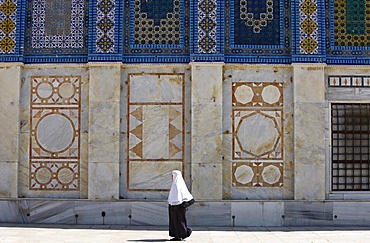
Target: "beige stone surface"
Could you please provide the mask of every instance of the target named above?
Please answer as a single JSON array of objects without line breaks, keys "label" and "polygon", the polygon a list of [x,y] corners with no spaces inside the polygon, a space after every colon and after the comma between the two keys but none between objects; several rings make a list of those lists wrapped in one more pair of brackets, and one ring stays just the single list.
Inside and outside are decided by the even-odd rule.
[{"label": "beige stone surface", "polygon": [[18,162],[19,136],[18,138],[19,131],[19,103],[11,101],[0,101],[0,119],[1,123],[0,128],[0,161],[5,162]]},{"label": "beige stone surface", "polygon": [[[192,73],[192,86],[191,90],[192,110],[192,139],[191,143],[192,159],[192,192],[196,195],[198,199],[222,199],[222,93],[222,68],[223,64],[201,63],[191,63]],[[205,183],[204,180],[209,181],[213,183]]]},{"label": "beige stone surface", "polygon": [[219,104],[222,103],[222,71],[223,63],[218,64],[204,63],[191,63],[192,71],[192,103],[215,103]]},{"label": "beige stone surface", "polygon": [[[99,64],[90,65],[89,82],[89,115],[88,140],[89,144],[88,155],[88,198],[93,199],[119,198],[119,152],[120,122],[120,82],[121,78],[120,65],[107,66]],[[102,83],[108,83],[102,87]]]},{"label": "beige stone surface", "polygon": [[324,163],[318,164],[307,164],[295,163],[294,183],[295,187],[294,199],[299,200],[325,200],[325,167]]},{"label": "beige stone surface", "polygon": [[129,169],[130,173],[129,178],[129,188],[132,190],[168,190],[171,188],[172,178],[172,170],[178,170],[182,171],[182,162],[174,162],[152,161],[141,161],[137,162],[133,161],[129,165]]},{"label": "beige stone surface", "polygon": [[0,101],[5,102],[12,102],[16,104],[20,103],[19,102],[20,95],[21,75],[21,71],[22,67],[19,63],[9,64],[11,63],[7,64],[3,66],[2,64],[0,67]]},{"label": "beige stone surface", "polygon": [[89,134],[89,157],[88,155],[89,162],[100,162],[113,161],[118,162],[119,158],[119,102],[100,102],[90,101]]},{"label": "beige stone surface", "polygon": [[199,161],[193,161],[192,170],[192,193],[196,200],[218,200],[222,198],[222,164],[212,164],[208,163],[204,164]]},{"label": "beige stone surface", "polygon": [[324,86],[325,82],[324,77],[324,73],[325,64],[313,64],[309,65],[301,64],[293,64],[294,86],[294,98],[295,102],[323,102],[325,95],[325,91]]},{"label": "beige stone surface", "polygon": [[324,65],[315,65],[307,66],[295,65],[293,73],[294,87],[294,160],[295,174],[294,189],[295,199],[325,199],[325,108],[324,93],[325,89],[324,70]]},{"label": "beige stone surface", "polygon": [[89,183],[88,190],[88,198],[93,200],[96,199],[100,199],[113,200],[119,198],[119,162],[109,162],[105,161],[103,162],[90,162],[88,166]]},{"label": "beige stone surface", "polygon": [[108,101],[118,101],[120,98],[120,87],[121,69],[121,65],[115,63],[108,66],[104,65],[95,64],[95,65],[90,64],[89,69],[90,88],[89,93],[89,99],[93,101],[107,102]]},{"label": "beige stone surface", "polygon": [[0,162],[0,198],[17,198],[18,196],[17,188],[18,184],[17,182],[18,172],[18,163],[12,162]]}]

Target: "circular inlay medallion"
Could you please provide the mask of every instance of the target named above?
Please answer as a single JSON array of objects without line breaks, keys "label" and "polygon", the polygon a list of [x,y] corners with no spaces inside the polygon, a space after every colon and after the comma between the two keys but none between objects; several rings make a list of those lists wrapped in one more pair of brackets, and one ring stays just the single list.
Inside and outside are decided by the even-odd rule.
[{"label": "circular inlay medallion", "polygon": [[49,168],[45,167],[41,167],[37,169],[36,168],[35,174],[36,180],[41,184],[46,184],[50,182],[52,178],[52,173]]},{"label": "circular inlay medallion", "polygon": [[68,82],[63,82],[65,83],[61,83],[59,87],[59,94],[62,98],[67,99],[68,99],[72,98],[75,92],[75,88],[74,85]]},{"label": "circular inlay medallion", "polygon": [[64,168],[66,167],[62,168],[58,171],[58,178],[61,183],[65,184],[69,184],[73,181],[74,177],[74,173],[72,169],[70,168]]},{"label": "circular inlay medallion", "polygon": [[234,94],[237,102],[244,104],[251,102],[254,95],[253,91],[251,87],[244,85],[238,86]]},{"label": "circular inlay medallion", "polygon": [[262,94],[263,100],[267,103],[272,104],[278,102],[280,98],[280,91],[276,86],[270,85],[263,89]]},{"label": "circular inlay medallion", "polygon": [[265,167],[262,172],[262,177],[264,181],[270,184],[274,184],[274,183],[278,182],[281,176],[281,173],[278,167],[273,165],[269,165]]},{"label": "circular inlay medallion", "polygon": [[51,114],[41,118],[37,126],[36,134],[36,138],[40,146],[45,150],[51,152],[60,152],[70,147],[74,139],[74,128],[72,123],[64,116],[60,114]]},{"label": "circular inlay medallion", "polygon": [[237,168],[236,169],[234,175],[237,181],[242,184],[246,184],[252,181],[254,174],[252,168],[246,165],[242,165]]},{"label": "circular inlay medallion", "polygon": [[47,99],[51,97],[53,93],[53,88],[51,84],[50,83],[42,82],[41,83],[37,85],[36,90],[37,96],[38,96],[43,99]]}]

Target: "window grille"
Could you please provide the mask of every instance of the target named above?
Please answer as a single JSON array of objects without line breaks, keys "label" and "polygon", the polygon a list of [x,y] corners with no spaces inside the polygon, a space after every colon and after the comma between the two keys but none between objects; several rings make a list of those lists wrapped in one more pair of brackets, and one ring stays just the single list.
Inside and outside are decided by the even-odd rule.
[{"label": "window grille", "polygon": [[370,191],[370,154],[370,104],[350,103],[333,103],[331,106],[331,125],[332,135],[331,133],[332,151],[331,153],[332,161],[331,171],[332,179],[331,187],[332,191]]}]

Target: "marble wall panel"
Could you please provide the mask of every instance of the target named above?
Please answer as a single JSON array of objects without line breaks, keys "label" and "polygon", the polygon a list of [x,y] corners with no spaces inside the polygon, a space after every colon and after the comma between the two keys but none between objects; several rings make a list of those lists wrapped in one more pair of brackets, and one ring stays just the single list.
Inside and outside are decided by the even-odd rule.
[{"label": "marble wall panel", "polygon": [[[174,168],[182,170],[184,178],[189,188],[191,188],[190,175],[190,121],[189,117],[191,104],[188,100],[190,96],[190,73],[187,65],[127,65],[122,68],[121,99],[120,107],[121,119],[120,155],[122,159],[120,165],[120,198],[153,199],[167,199],[169,187],[164,190],[162,183],[154,183],[147,179],[148,172],[146,168],[152,167],[156,164],[171,165],[168,170],[164,165],[154,169],[155,181],[161,181],[165,182],[168,178],[163,174]],[[134,177],[139,179],[139,189],[129,190],[129,181]],[[130,167],[142,172],[130,174]]]},{"label": "marble wall panel", "polygon": [[[223,63],[191,63],[192,77],[192,87],[191,98],[192,104],[191,129],[192,133],[191,150],[192,173],[193,193],[200,199],[222,199],[222,75]],[[212,184],[204,184],[204,177],[212,177]],[[213,170],[206,171],[202,168],[208,168]],[[204,174],[199,173],[198,169],[201,169]],[[206,190],[208,186],[208,193]]]},{"label": "marble wall panel", "polygon": [[48,224],[75,224],[74,201],[62,201],[58,202],[54,201],[54,202],[38,200],[39,201],[30,201],[27,208],[27,215],[29,223],[34,223],[39,224],[37,223]]},{"label": "marble wall panel", "polygon": [[192,67],[193,82],[192,83],[192,103],[198,104],[204,103],[206,104],[211,103],[222,104],[222,83],[220,79],[222,76],[222,64],[214,64],[208,63],[202,64],[198,64],[194,63]]},{"label": "marble wall panel", "polygon": [[300,163],[307,164],[323,164],[325,153],[324,137],[325,127],[325,103],[320,103],[308,104],[300,103],[295,108],[295,129],[300,129],[299,131],[295,130],[296,135],[295,138],[295,146],[300,149],[294,152],[299,154],[301,159]]},{"label": "marble wall panel", "polygon": [[[82,224],[89,225],[93,224],[100,225],[104,224],[109,225],[129,225],[129,215],[131,211],[131,203],[127,202],[101,202],[97,203],[92,201],[80,201],[74,203],[74,209],[76,224]],[[76,215],[78,216],[76,219]]]},{"label": "marble wall panel", "polygon": [[[129,73],[127,79],[128,79],[127,94],[127,109],[128,113],[127,126],[127,163],[127,190],[145,191],[162,190],[169,190],[170,186],[170,171],[176,169],[183,170],[184,166],[185,158],[185,77],[184,73]],[[152,175],[148,177],[148,172]]]},{"label": "marble wall panel", "polygon": [[333,203],[331,202],[309,201],[305,201],[307,202],[301,201],[295,202],[284,202],[284,225],[328,225],[332,224],[333,218]]},{"label": "marble wall panel", "polygon": [[294,81],[295,102],[315,102],[313,103],[319,102],[319,103],[323,102],[325,94],[324,83],[324,67],[327,66],[323,64],[311,65],[306,65],[294,64]]},{"label": "marble wall panel", "polygon": [[[293,64],[294,95],[294,147],[295,179],[295,199],[325,199],[325,153],[325,98],[324,94],[325,90],[324,69],[325,65],[319,64],[315,65],[301,64]],[[316,186],[312,187],[313,181]]]},{"label": "marble wall panel", "polygon": [[0,176],[1,180],[0,187],[0,198],[16,198],[18,195],[17,190],[18,182],[17,184],[18,170],[18,163],[12,162],[0,162]]},{"label": "marble wall panel", "polygon": [[5,162],[17,162],[18,160],[19,139],[18,136],[20,128],[19,125],[19,119],[20,115],[19,108],[19,101],[15,101],[13,97],[12,100],[14,101],[8,100],[10,101],[3,101],[5,100],[0,101],[0,119],[1,123],[0,128],[0,135],[2,139],[0,139],[0,161]]},{"label": "marble wall panel", "polygon": [[88,173],[89,182],[88,191],[88,199],[117,199],[119,196],[119,162],[109,162],[89,162]]},{"label": "marble wall panel", "polygon": [[19,143],[20,122],[19,124],[20,116],[20,110],[19,106],[20,100],[20,91],[19,93],[21,82],[21,68],[20,64],[17,63],[13,64],[4,64],[0,65],[0,138],[1,136],[0,145],[0,165],[1,169],[0,184],[0,198],[5,197],[18,197],[17,188],[17,173],[19,157],[19,149],[20,141]]},{"label": "marble wall panel", "polygon": [[325,199],[325,116],[324,103],[315,103],[311,104],[307,103],[302,103],[295,106],[295,166],[295,198],[300,199]]},{"label": "marble wall panel", "polygon": [[222,163],[222,140],[220,122],[222,115],[222,108],[220,105],[212,103],[207,104],[203,103],[192,107],[193,116],[192,117],[192,145],[193,161],[198,161],[196,162],[215,164]]},{"label": "marble wall panel", "polygon": [[130,211],[131,218],[129,218],[129,225],[168,225],[168,206],[167,202],[135,202],[131,203],[131,213]]},{"label": "marble wall panel", "polygon": [[34,66],[27,66],[22,72],[21,101],[21,125],[20,144],[19,185],[18,190],[21,196],[34,197],[70,197],[74,198],[87,195],[87,175],[86,170],[87,142],[86,97],[88,86],[86,75],[86,70],[77,65],[70,68],[62,68],[57,65],[41,68]]},{"label": "marble wall panel", "polygon": [[181,162],[171,162],[163,161],[165,162],[145,161],[132,161],[129,165],[128,170],[131,172],[128,179],[129,180],[128,184],[130,190],[161,190],[168,191],[169,188],[171,188],[172,180],[172,170],[182,170],[182,166],[183,166]]},{"label": "marble wall panel", "polygon": [[205,226],[209,225],[216,226],[231,226],[231,204],[228,202],[205,202],[199,201],[194,204],[188,209],[187,214],[187,220],[189,225],[200,226]]},{"label": "marble wall panel", "polygon": [[31,130],[30,135],[30,190],[80,190],[80,135],[81,131],[80,126],[81,121],[80,116],[81,108],[80,104],[81,98],[81,76],[31,76],[31,111],[30,126]]},{"label": "marble wall panel", "polygon": [[0,222],[5,223],[28,223],[28,219],[27,214],[28,213],[23,210],[22,211],[22,206],[20,202],[16,200],[2,200],[4,201],[0,201]]},{"label": "marble wall panel", "polygon": [[336,225],[358,225],[359,223],[369,225],[370,221],[369,217],[368,216],[370,212],[370,206],[368,203],[364,202],[337,202],[335,201],[331,204],[333,204],[333,223]]},{"label": "marble wall panel", "polygon": [[88,168],[88,198],[93,199],[119,199],[119,158],[120,118],[120,95],[121,73],[121,66],[117,64],[108,65],[103,63],[91,63],[89,66],[89,121],[88,136],[89,142],[88,159],[89,163]]},{"label": "marble wall panel", "polygon": [[278,226],[282,225],[283,220],[282,216],[284,212],[284,204],[281,202],[257,202],[231,202],[231,209],[232,221],[233,225],[237,227],[242,226]]},{"label": "marble wall panel", "polygon": [[19,63],[1,63],[0,66],[0,101],[6,101],[10,102],[19,103],[19,92],[21,81],[20,74],[21,76],[21,64]]},{"label": "marble wall panel", "polygon": [[[224,71],[223,94],[224,98],[223,105],[223,138],[224,172],[223,176],[224,196],[236,199],[288,198],[292,197],[293,185],[285,186],[284,181],[293,178],[292,164],[293,154],[292,144],[293,138],[291,134],[293,121],[292,116],[293,111],[292,106],[293,98],[292,93],[291,70],[284,66],[270,66],[262,67],[243,65],[226,65]],[[268,189],[264,187],[270,187],[276,189]],[[286,151],[287,145],[290,149]],[[231,144],[227,144],[230,140]]]},{"label": "marble wall panel", "polygon": [[89,120],[90,124],[89,131],[89,162],[118,162],[119,160],[118,146],[119,142],[119,134],[118,130],[119,124],[119,102],[91,101],[89,103],[89,111],[90,109]]},{"label": "marble wall panel", "polygon": [[222,177],[221,179],[222,173],[222,164],[214,164],[206,163],[204,164],[199,161],[193,161],[192,168],[192,178],[197,178],[192,180],[192,194],[196,200],[215,200],[219,199],[222,195],[222,183],[221,185]]},{"label": "marble wall panel", "polygon": [[[89,99],[95,101],[105,102],[110,101],[116,101],[120,99],[120,81],[119,83],[121,72],[120,68],[121,68],[120,64],[113,63],[109,65],[90,64],[90,68],[89,72],[90,76],[97,82],[90,82],[90,86]],[[104,85],[101,84],[104,83]]]}]

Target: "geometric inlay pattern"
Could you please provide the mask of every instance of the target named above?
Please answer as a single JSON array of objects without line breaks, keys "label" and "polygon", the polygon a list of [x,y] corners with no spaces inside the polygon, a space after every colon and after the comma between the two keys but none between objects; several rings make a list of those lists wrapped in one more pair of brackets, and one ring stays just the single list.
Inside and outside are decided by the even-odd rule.
[{"label": "geometric inlay pattern", "polygon": [[16,40],[15,41],[16,33],[16,26],[17,4],[17,0],[0,0],[0,54],[4,54],[13,53],[15,52]]},{"label": "geometric inlay pattern", "polygon": [[361,47],[370,46],[370,2],[362,0],[335,0],[334,3],[334,46],[348,46]]},{"label": "geometric inlay pattern", "polygon": [[217,0],[200,0],[198,3],[198,53],[216,53],[217,41],[216,42],[217,28]]},{"label": "geometric inlay pattern", "polygon": [[75,191],[80,189],[80,140],[81,76],[32,76],[31,81],[30,120],[30,143],[29,186],[30,190],[52,190]]},{"label": "geometric inlay pattern", "polygon": [[153,186],[145,183],[138,188],[135,187],[135,181],[130,181],[130,177],[138,177],[137,172],[143,173],[145,167],[149,168],[153,168],[153,163],[157,163],[155,167],[159,170],[150,171],[152,177],[158,172],[158,179],[161,175],[161,168],[177,165],[182,169],[184,161],[184,102],[184,74],[129,74],[129,87],[128,110],[129,114],[127,124],[127,150],[128,190],[142,190],[146,191],[151,190],[167,190],[160,185]]},{"label": "geometric inlay pattern", "polygon": [[370,87],[370,76],[330,76],[329,75],[328,80],[329,87]]},{"label": "geometric inlay pattern", "polygon": [[135,0],[135,5],[134,20],[135,24],[134,29],[134,44],[153,44],[157,45],[162,44],[180,44],[180,0]]},{"label": "geometric inlay pattern", "polygon": [[283,84],[275,82],[232,82],[232,160],[237,162],[233,163],[233,186],[282,186],[283,162]]},{"label": "geometric inlay pattern", "polygon": [[83,54],[87,54],[87,40],[88,18],[88,7],[89,5],[87,0],[33,0],[27,2],[26,9],[26,20],[25,47],[25,55],[50,55]]},{"label": "geometric inlay pattern", "polygon": [[232,169],[232,185],[235,187],[274,187],[278,186],[279,187],[283,185],[283,162],[276,163],[260,162],[233,162]]},{"label": "geometric inlay pattern", "polygon": [[300,0],[299,11],[299,18],[300,46],[300,54],[318,54],[318,15],[317,0]]},{"label": "geometric inlay pattern", "polygon": [[114,0],[98,0],[97,5],[96,33],[96,49],[97,53],[110,53],[114,52],[114,45],[115,23],[115,15],[116,5]]}]

